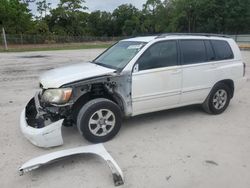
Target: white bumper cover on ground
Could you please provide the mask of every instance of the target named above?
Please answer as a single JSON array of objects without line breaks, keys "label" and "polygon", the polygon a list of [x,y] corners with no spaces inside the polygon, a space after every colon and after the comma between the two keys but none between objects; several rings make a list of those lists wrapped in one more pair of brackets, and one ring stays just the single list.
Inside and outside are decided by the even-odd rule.
[{"label": "white bumper cover on ground", "polygon": [[113,158],[112,157],[106,150],[103,145],[104,144],[97,144],[95,145],[85,146],[76,148],[59,151],[44,155],[30,160],[24,164],[23,164],[19,170],[21,174],[21,175],[26,172],[39,168],[41,166],[51,163],[60,159],[74,155],[85,154],[93,154],[97,155],[106,161],[112,172],[114,183],[117,186],[124,184],[124,179],[123,174],[120,168]]},{"label": "white bumper cover on ground", "polygon": [[21,130],[25,137],[33,144],[40,147],[44,147],[46,148],[51,147],[58,146],[63,144],[61,129],[63,121],[63,119],[62,119],[51,124],[43,128],[34,128],[28,125],[26,119],[26,114],[25,116],[26,110],[24,109],[21,114],[20,119],[20,124]]}]

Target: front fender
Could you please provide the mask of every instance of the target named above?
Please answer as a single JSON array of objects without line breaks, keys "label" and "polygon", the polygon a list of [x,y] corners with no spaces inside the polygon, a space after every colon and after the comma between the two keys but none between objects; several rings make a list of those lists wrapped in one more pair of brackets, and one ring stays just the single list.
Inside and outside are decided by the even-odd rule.
[{"label": "front fender", "polygon": [[38,157],[30,160],[21,166],[19,170],[21,176],[22,174],[38,168],[44,165],[49,164],[63,158],[81,154],[93,154],[98,156],[105,160],[110,168],[113,176],[113,180],[116,187],[117,186],[124,184],[124,177],[122,172],[120,168],[113,158],[112,157],[106,150],[103,145],[104,144],[95,144],[97,145],[92,145],[74,148],[55,152]]}]

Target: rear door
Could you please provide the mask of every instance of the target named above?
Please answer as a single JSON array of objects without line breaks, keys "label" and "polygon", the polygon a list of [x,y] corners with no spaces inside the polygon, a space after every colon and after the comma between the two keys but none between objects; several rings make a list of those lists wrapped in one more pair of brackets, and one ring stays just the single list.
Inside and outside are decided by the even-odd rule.
[{"label": "rear door", "polygon": [[212,62],[215,58],[215,55],[213,49],[209,40],[187,39],[189,40],[180,40],[179,43],[181,54],[182,69],[183,73],[182,90],[182,94],[180,103],[183,105],[187,104],[200,103],[204,101],[216,79],[215,71],[216,67]]}]

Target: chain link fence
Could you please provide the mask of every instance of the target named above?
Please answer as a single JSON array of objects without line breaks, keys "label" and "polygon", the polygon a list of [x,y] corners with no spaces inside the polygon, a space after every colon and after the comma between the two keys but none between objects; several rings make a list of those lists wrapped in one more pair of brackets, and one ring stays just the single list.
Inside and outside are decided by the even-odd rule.
[{"label": "chain link fence", "polygon": [[[6,38],[7,48],[11,50],[12,49],[22,49],[43,48],[64,48],[71,47],[76,48],[81,45],[98,45],[111,44],[123,38],[121,37],[105,37],[83,36],[68,36],[46,35],[15,35],[5,34]],[[4,51],[6,47],[5,45],[4,36],[2,33],[0,36],[0,51]]]},{"label": "chain link fence", "polygon": [[250,34],[245,34],[247,35],[230,35],[237,43],[250,44]]},{"label": "chain link fence", "polygon": [[[7,44],[10,49],[13,48],[25,48],[30,47],[34,48],[45,47],[56,47],[73,45],[78,46],[79,44],[88,43],[86,44],[97,43],[111,43],[120,40],[125,37],[104,37],[82,36],[68,36],[46,35],[14,35],[6,34],[6,38]],[[248,47],[250,50],[250,34],[246,34],[248,35],[230,35],[239,45],[241,47]],[[5,49],[3,34],[1,34],[0,37],[0,49],[3,50]]]},{"label": "chain link fence", "polygon": [[[54,44],[59,43],[57,44],[64,43],[68,43],[87,42],[99,41],[104,42],[111,41],[115,41],[119,39],[119,37],[103,37],[83,36],[59,36],[53,35],[49,36],[41,35],[8,35],[7,33],[6,37],[7,43],[10,45],[14,45],[37,44]],[[1,39],[0,37],[1,42],[3,42],[3,35],[1,35]]]}]

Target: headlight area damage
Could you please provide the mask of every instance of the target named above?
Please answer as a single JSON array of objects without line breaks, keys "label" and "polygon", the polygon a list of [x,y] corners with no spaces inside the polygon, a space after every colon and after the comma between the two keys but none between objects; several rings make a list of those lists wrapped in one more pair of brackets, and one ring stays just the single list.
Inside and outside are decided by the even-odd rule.
[{"label": "headlight area damage", "polygon": [[41,86],[42,92],[36,94],[29,102],[21,114],[20,121],[21,130],[25,137],[33,144],[37,146],[47,148],[62,145],[63,141],[61,129],[62,125],[71,126],[77,123],[77,116],[81,108],[89,101],[98,98],[106,98],[118,104],[126,117],[128,117],[132,114],[131,85],[131,75],[127,72],[126,74],[120,75],[116,74],[100,76],[90,79],[77,81],[63,85],[59,88],[51,89]]},{"label": "headlight area damage", "polygon": [[[57,107],[46,108],[42,108],[40,104],[39,98],[39,94],[37,93],[34,98],[31,99],[23,111],[22,111],[20,119],[20,124],[21,130],[25,137],[32,143],[37,146],[46,148],[51,147],[58,146],[63,144],[62,134],[61,133],[61,129],[64,119],[62,119],[63,115],[62,117],[63,112],[59,113],[54,113],[58,111]],[[62,110],[64,109],[59,108]],[[52,111],[54,110],[55,112]]]},{"label": "headlight area damage", "polygon": [[21,166],[20,170],[19,168],[20,175],[24,175],[22,174],[38,168],[44,165],[49,164],[63,158],[81,154],[93,154],[98,156],[105,160],[110,168],[112,173],[115,186],[118,186],[124,184],[124,179],[123,174],[120,168],[113,158],[112,157],[106,150],[102,144],[98,144],[94,145],[86,146],[76,148],[59,151],[48,154],[32,159]]}]

